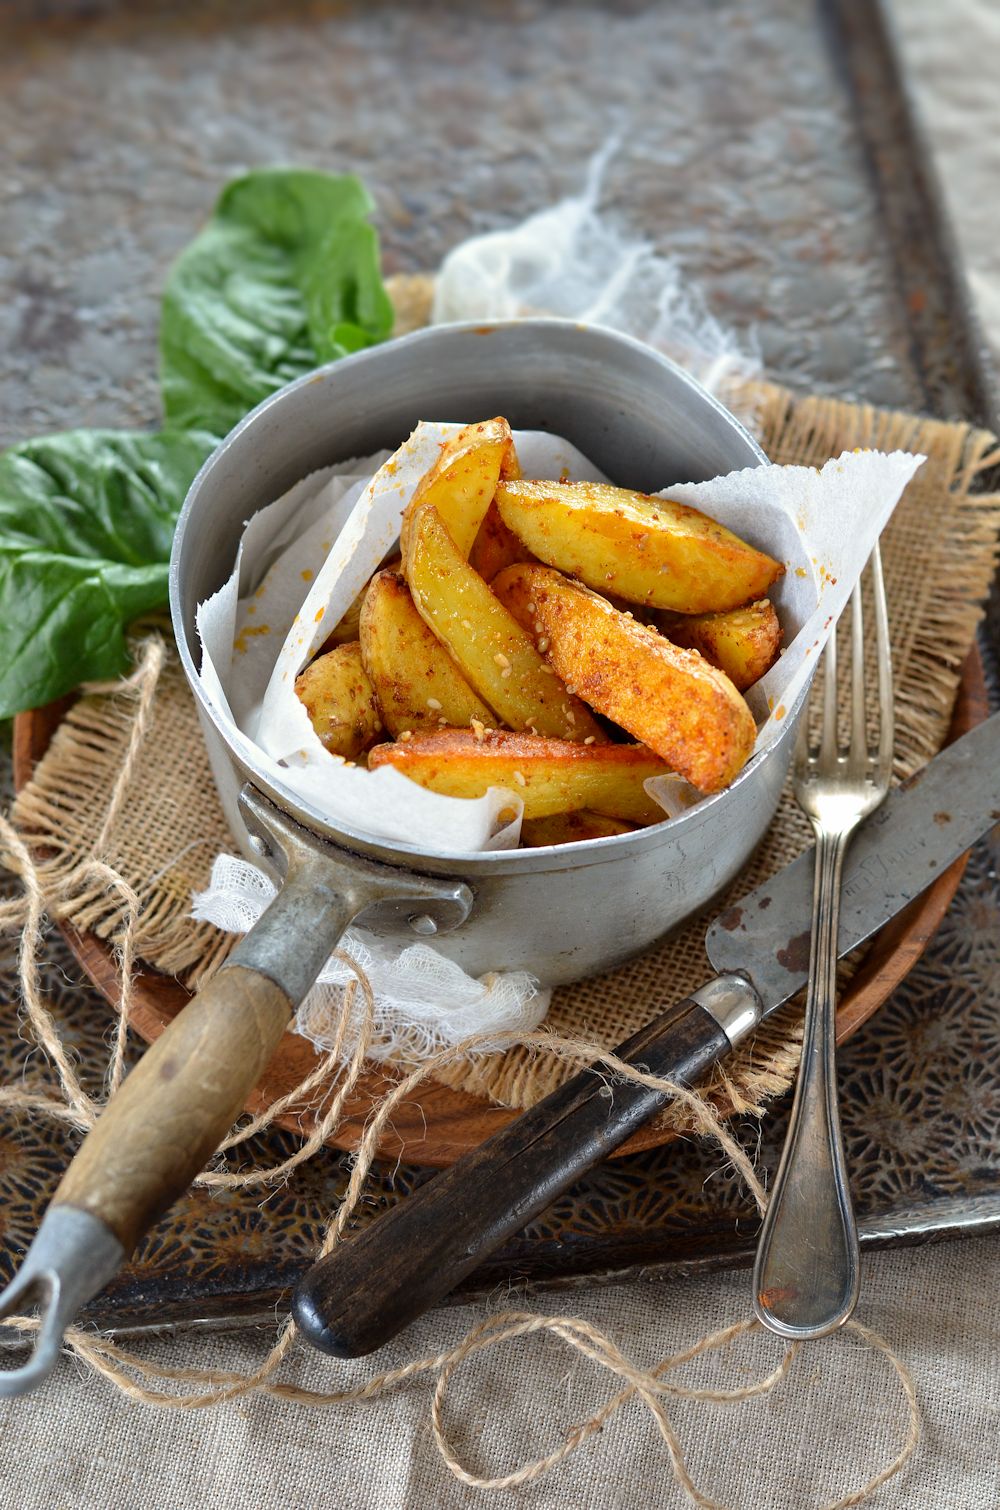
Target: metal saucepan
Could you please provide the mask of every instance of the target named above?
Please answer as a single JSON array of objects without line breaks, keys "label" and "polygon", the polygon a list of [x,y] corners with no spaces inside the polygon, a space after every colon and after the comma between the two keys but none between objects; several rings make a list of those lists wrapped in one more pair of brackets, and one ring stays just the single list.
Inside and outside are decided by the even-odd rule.
[{"label": "metal saucepan", "polygon": [[382,841],[333,825],[238,752],[198,684],[195,610],[229,575],[245,521],[307,473],[339,460],[397,446],[421,418],[472,421],[502,413],[515,428],[542,428],[566,437],[618,484],[646,490],[766,463],[765,455],[738,422],[690,377],[646,346],[612,332],[554,320],[527,320],[486,327],[454,326],[428,330],[351,357],[293,383],[261,404],[219,447],[195,479],[178,523],[171,567],[171,612],[180,655],[195,697],[223,807],[238,845],[284,883],[275,901],[212,980],[145,1054],[85,1140],[53,1199],[22,1269],[0,1300],[0,1316],[40,1294],[45,1317],[29,1364],[0,1376],[0,1396],[30,1389],[52,1368],[67,1323],[110,1279],[144,1233],[199,1173],[237,1116],[298,1005],[346,928],[354,922],[404,943],[433,936],[435,946],[476,975],[495,968],[531,970],[545,985],[565,982],[616,965],[642,950],[702,905],[739,871],[773,817],[790,758],[796,721],[724,791],[668,823],[620,836],[537,849],[455,856]]}]

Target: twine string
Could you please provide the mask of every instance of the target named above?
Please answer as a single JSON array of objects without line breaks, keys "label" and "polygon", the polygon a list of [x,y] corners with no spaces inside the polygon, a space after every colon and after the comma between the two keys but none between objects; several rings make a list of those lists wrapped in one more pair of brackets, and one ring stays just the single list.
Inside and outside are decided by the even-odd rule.
[{"label": "twine string", "polygon": [[[647,1369],[628,1357],[604,1331],[577,1317],[510,1310],[488,1316],[471,1328],[456,1346],[381,1373],[361,1384],[337,1391],[312,1390],[275,1377],[296,1344],[295,1322],[286,1320],[266,1357],[250,1372],[165,1365],[142,1358],[116,1342],[76,1326],[67,1330],[66,1345],[83,1363],[131,1399],[153,1407],[185,1411],[208,1408],[258,1391],[302,1406],[331,1407],[377,1399],[427,1374],[435,1378],[430,1407],[432,1433],[442,1459],[455,1478],[475,1489],[504,1489],[530,1482],[553,1470],[632,1401],[639,1400],[659,1430],[676,1483],[690,1503],[708,1510],[728,1510],[696,1486],[667,1406],[668,1399],[730,1405],[767,1394],[786,1381],[800,1348],[787,1344],[777,1365],[763,1377],[734,1390],[689,1386],[667,1377],[686,1362],[723,1350],[761,1327],[752,1317],[705,1336]],[[58,1094],[46,1082],[0,1087],[0,1106],[16,1113],[50,1119],[86,1134],[102,1109],[82,1085],[41,988],[39,957],[46,913],[58,916],[74,889],[97,879],[121,897],[125,918],[115,946],[120,978],[105,1086],[110,1096],[124,1079],[140,899],[107,856],[146,732],[164,657],[161,641],[146,641],[135,672],[126,681],[94,690],[134,696],[135,710],[127,749],[90,857],[59,882],[49,884],[22,834],[0,813],[0,854],[20,880],[23,895],[0,905],[0,929],[22,928],[19,968],[23,1006],[31,1032],[56,1071]],[[476,1472],[463,1461],[446,1424],[446,1405],[456,1374],[471,1360],[505,1344],[546,1333],[617,1380],[620,1387],[590,1416],[571,1425],[554,1449],[492,1478]],[[356,1215],[384,1132],[396,1108],[428,1077],[474,1052],[515,1042],[566,1061],[597,1065],[611,1082],[628,1081],[654,1089],[683,1104],[696,1131],[713,1142],[752,1193],[761,1213],[768,1198],[749,1157],[708,1101],[693,1091],[624,1061],[598,1044],[545,1031],[481,1034],[437,1053],[407,1073],[372,1107],[343,1199],[328,1224],[316,1256],[326,1256],[343,1239]],[[375,999],[366,973],[346,952],[336,952],[355,977],[345,990],[334,1045],[299,1085],[227,1136],[217,1158],[259,1133],[294,1108],[322,1109],[309,1135],[291,1156],[268,1168],[206,1170],[198,1183],[232,1189],[279,1183],[320,1150],[339,1126],[373,1040]],[[844,1327],[887,1361],[898,1379],[907,1414],[902,1446],[861,1486],[822,1509],[843,1510],[862,1503],[906,1465],[921,1437],[920,1413],[912,1375],[885,1339],[853,1319]],[[39,1327],[35,1318],[15,1316],[2,1323],[29,1335]],[[346,1064],[343,1051],[352,1030],[356,1041]]]}]

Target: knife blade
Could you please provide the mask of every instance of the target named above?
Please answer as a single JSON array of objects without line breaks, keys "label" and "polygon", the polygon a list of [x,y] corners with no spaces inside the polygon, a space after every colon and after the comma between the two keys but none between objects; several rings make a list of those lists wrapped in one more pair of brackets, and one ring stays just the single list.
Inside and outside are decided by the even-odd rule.
[{"label": "knife blade", "polygon": [[[665,1093],[587,1068],[335,1250],[306,1273],[293,1296],[293,1314],[305,1339],[337,1357],[359,1357],[383,1345],[431,1305],[439,1301],[497,1247],[539,1213],[584,1172],[621,1144],[670,1099]],[[694,1083],[769,1014],[793,996],[807,981],[813,858],[811,849],[718,917],[708,930],[706,946],[712,964],[719,973],[686,1000],[670,1008],[614,1051],[618,1057],[672,1082]],[[1000,818],[1000,714],[996,714],[939,754],[922,771],[898,788],[859,830],[847,858],[838,948],[841,956],[851,951],[902,910]]]},{"label": "knife blade", "polygon": [[[859,829],[848,852],[843,877],[838,953],[842,957],[869,939],[921,893],[1000,818],[1000,714],[996,714],[949,746],[907,781],[891,791],[883,804]],[[792,997],[808,981],[814,854],[810,848],[735,905],[719,915],[706,932],[706,953],[719,974],[738,970],[749,978],[767,1015]]]}]

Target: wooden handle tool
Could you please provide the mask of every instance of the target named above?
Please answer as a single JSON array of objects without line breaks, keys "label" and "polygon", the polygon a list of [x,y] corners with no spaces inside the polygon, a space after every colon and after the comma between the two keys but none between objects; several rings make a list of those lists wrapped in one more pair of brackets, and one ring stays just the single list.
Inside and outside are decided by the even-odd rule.
[{"label": "wooden handle tool", "polygon": [[[447,1294],[487,1256],[544,1209],[578,1177],[611,1152],[669,1100],[668,1093],[619,1079],[599,1065],[580,1073],[344,1244],[308,1272],[294,1294],[293,1313],[303,1336],[321,1350],[342,1358],[359,1357],[380,1347]],[[615,1050],[617,1056],[662,1078],[689,1084],[695,1082],[759,1020],[760,1006],[749,983],[736,975],[718,978],[656,1019]]]},{"label": "wooden handle tool", "polygon": [[33,1295],[42,1302],[42,1318],[34,1351],[26,1366],[0,1374],[0,1397],[24,1393],[43,1381],[57,1359],[65,1329],[80,1307],[104,1287],[148,1230],[202,1169],[239,1115],[296,1009],[349,924],[363,911],[376,927],[380,905],[396,927],[408,911],[425,927],[429,916],[440,933],[458,926],[469,914],[472,898],[466,886],[364,861],[326,844],[291,821],[250,787],[241,794],[242,812],[261,853],[284,878],[282,890],[215,976],[170,1024],[113,1096],[66,1172],[20,1270],[0,1298],[0,1318],[21,1308]]}]

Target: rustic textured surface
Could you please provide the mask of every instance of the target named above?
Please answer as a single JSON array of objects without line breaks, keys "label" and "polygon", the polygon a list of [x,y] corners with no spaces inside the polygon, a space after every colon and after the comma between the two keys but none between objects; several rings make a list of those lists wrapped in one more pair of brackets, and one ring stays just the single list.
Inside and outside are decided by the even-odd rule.
[{"label": "rustic textured surface", "polygon": [[[6,438],[78,422],[151,420],[154,284],[230,169],[291,153],[326,166],[371,163],[393,266],[421,267],[471,228],[497,223],[578,182],[578,162],[604,132],[604,99],[628,97],[645,145],[627,156],[638,185],[613,191],[665,243],[680,239],[734,319],[767,307],[774,372],[803,385],[924,409],[930,403],[916,352],[936,344],[941,413],[968,413],[947,370],[950,332],[915,314],[912,348],[851,104],[812,11],[788,0],[755,6],[650,7],[629,57],[621,53],[632,6],[618,5],[605,42],[594,9],[580,6],[598,40],[582,49],[564,8],[551,7],[552,56],[537,54],[531,32],[496,40],[498,7],[482,7],[492,28],[485,70],[501,48],[513,75],[482,95],[465,45],[465,69],[410,113],[411,71],[455,50],[441,32],[474,24],[454,8],[371,5],[372,59],[329,43],[337,27],[319,4],[278,23],[242,19],[228,37],[213,23],[101,20],[6,39],[0,58],[0,131],[6,158],[0,189],[0,425]],[[151,1420],[65,1367],[55,1392],[10,1406],[0,1447],[2,1478],[22,1506],[164,1505],[341,1504],[352,1509],[485,1503],[444,1476],[423,1422],[427,1394],[411,1390],[387,1411],[304,1416],[268,1400],[206,1419],[196,1412]],[[848,1114],[862,1208],[944,1214],[947,1197],[987,1197],[996,1173],[996,981],[1000,956],[995,852],[981,847],[933,953],[844,1058],[845,1081],[869,1097]],[[889,1334],[916,1368],[930,1427],[930,1448],[878,1504],[996,1506],[995,1415],[995,1243],[868,1264],[864,1317]],[[704,1417],[692,1464],[712,1489],[743,1505],[795,1510],[859,1480],[895,1440],[885,1375],[862,1378],[853,1347],[833,1344],[803,1368],[800,1398]],[[177,1224],[163,1223],[111,1298],[164,1319],[198,1299],[226,1306],[233,1291],[268,1301],[277,1281],[276,1254],[301,1264],[340,1185],[338,1160],[270,1197],[190,1197]],[[546,1242],[529,1233],[540,1271],[622,1267],[630,1246],[606,1241],[617,1221],[650,1238],[662,1257],[746,1247],[746,1210],[736,1190],[692,1147],[672,1157],[685,1199],[668,1200],[650,1163],[606,1172],[583,1194],[586,1223]],[[509,1354],[479,1380],[484,1459],[506,1467],[515,1443],[555,1440],[553,1419],[574,1419],[602,1388],[548,1349],[541,1364]],[[627,1507],[673,1501],[656,1432],[632,1413],[549,1482],[487,1501],[497,1505]],[[746,1280],[738,1276],[673,1287],[633,1287],[571,1300],[643,1360],[744,1313]],[[800,262],[783,244],[789,220],[774,209],[773,184],[786,199],[839,198],[859,229],[837,244],[849,349],[838,354],[824,307],[809,314],[822,257]],[[5,1248],[21,1251],[66,1158],[66,1141],[19,1122],[0,1137]],[[47,974],[84,1057],[97,1055],[108,1020],[55,944]],[[342,109],[355,75],[391,77],[396,127],[373,121],[378,150]],[[243,1341],[187,1340],[184,1361],[252,1368],[264,1351],[257,1335]],[[754,125],[780,91],[759,79],[765,65],[799,72],[788,114]],[[469,1319],[428,1317],[401,1357],[449,1343]],[[778,1351],[762,1342],[728,1374],[732,1384],[775,1362]],[[16,1063],[38,1058],[6,1021],[5,1040]],[[302,1358],[297,1377],[329,1387],[328,1366]],[[575,70],[581,86],[575,101],[548,85]],[[524,104],[523,76],[537,96],[522,122],[504,95]],[[263,1162],[294,1142],[278,1137],[256,1152]],[[503,6],[522,25],[541,5]],[[732,269],[732,298],[714,271],[722,259]],[[978,68],[985,54],[967,43],[961,64]],[[830,232],[826,219],[807,228],[817,247]],[[482,166],[506,151],[506,168],[494,177]],[[905,203],[910,175],[904,158],[896,186]],[[498,206],[489,198],[501,181],[515,186]],[[180,1347],[160,1346],[161,1362],[178,1363]],[[649,43],[654,12],[666,43]],[[328,45],[310,54],[316,25]]]},{"label": "rustic textured surface", "polygon": [[[609,177],[609,200],[664,247],[681,251],[728,319],[756,321],[773,374],[810,386],[923,409],[944,389],[944,413],[963,406],[954,364],[955,327],[939,328],[918,299],[907,310],[898,269],[914,252],[885,232],[886,188],[868,174],[864,119],[841,72],[841,47],[791,0],[769,0],[750,14],[731,3],[696,16],[667,7],[532,4],[511,5],[343,6],[283,17],[258,6],[175,8],[170,16],[144,5],[121,15],[21,28],[0,57],[0,126],[12,172],[4,177],[0,285],[0,424],[8,437],[73,423],[153,421],[156,294],[171,258],[209,206],[224,175],[256,161],[290,159],[361,168],[376,189],[388,268],[427,268],[459,237],[518,216],[579,184],[585,159],[617,122],[629,138]],[[146,1243],[139,1267],[112,1292],[113,1305],[141,1316],[155,1267],[159,1313],[251,1303],[277,1288],[312,1249],[319,1215],[340,1189],[340,1161],[332,1155],[259,1208],[250,1196],[191,1197]],[[520,1245],[534,1272],[622,1266],[637,1251],[722,1253],[745,1242],[732,1220],[742,1201],[690,1148],[597,1176]],[[65,1139],[19,1124],[6,1139],[7,1253],[21,1249],[66,1154]],[[897,997],[904,1021],[923,1023],[954,959],[995,960],[989,874],[981,869],[956,925],[973,930],[942,944],[944,965]],[[892,1111],[910,1097],[908,1062],[897,1057],[892,1071],[875,1057],[886,1136],[870,1142],[861,1108],[852,1138],[875,1156],[859,1173],[869,1213],[889,1206],[893,1142],[916,1135]],[[60,958],[50,977],[91,1054],[101,1041],[107,1019]],[[902,1205],[962,1188],[947,1141],[925,1177],[903,1176]],[[957,1139],[976,1191],[988,1186],[980,1107]],[[892,183],[909,214],[921,214],[898,161]],[[871,1027],[849,1053],[870,1070],[877,1036]],[[391,112],[363,100],[377,82],[394,94]],[[277,1162],[287,1138],[262,1139],[260,1162]],[[615,50],[627,50],[628,69],[603,67]],[[667,1163],[678,1172],[668,1194],[661,1181]],[[404,1191],[417,1175],[403,1170],[394,1183]],[[23,1059],[28,1048],[11,1036],[11,1052]]]},{"label": "rustic textured surface", "polygon": [[429,3],[313,4],[303,11],[258,3],[128,7],[88,6],[92,20],[7,27],[9,42],[0,51],[0,134],[6,163],[0,186],[0,441],[79,424],[147,424],[156,422],[155,341],[158,295],[171,260],[206,215],[224,178],[257,163],[293,161],[363,173],[377,200],[387,271],[434,268],[448,248],[475,231],[501,226],[580,187],[588,157],[616,130],[625,142],[608,170],[606,203],[663,248],[681,256],[722,319],[756,327],[768,374],[795,386],[920,411],[927,403],[890,246],[836,49],[797,0],[701,7],[538,0],[482,0],[473,6],[434,0]]}]

